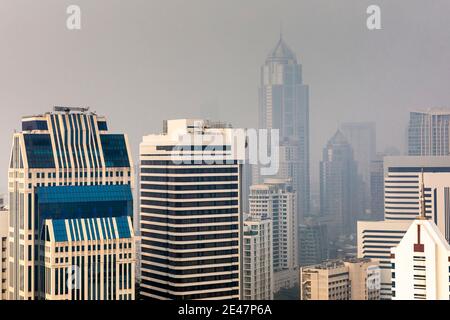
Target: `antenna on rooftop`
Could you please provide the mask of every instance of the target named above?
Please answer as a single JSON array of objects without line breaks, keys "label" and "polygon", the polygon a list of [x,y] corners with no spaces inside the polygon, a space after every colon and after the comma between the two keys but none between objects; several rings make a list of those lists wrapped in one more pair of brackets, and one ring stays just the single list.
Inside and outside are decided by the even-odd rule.
[{"label": "antenna on rooftop", "polygon": [[424,177],[424,171],[422,167],[421,175],[421,179],[420,196],[420,212],[419,219],[424,220],[426,220],[426,203],[425,196]]}]

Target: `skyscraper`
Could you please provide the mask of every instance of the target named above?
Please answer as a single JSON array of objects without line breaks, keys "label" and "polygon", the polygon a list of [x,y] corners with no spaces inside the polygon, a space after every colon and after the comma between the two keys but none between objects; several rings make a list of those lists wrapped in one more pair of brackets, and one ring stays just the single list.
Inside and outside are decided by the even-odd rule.
[{"label": "skyscraper", "polygon": [[392,273],[392,295],[395,300],[424,300],[428,299],[433,300],[441,299],[450,300],[450,246],[447,240],[443,236],[433,221],[427,219],[426,214],[426,203],[423,170],[421,175],[420,200],[420,214],[412,223],[404,236],[398,245],[391,249]]},{"label": "skyscraper", "polygon": [[391,250],[392,275],[392,294],[393,300],[450,300],[450,282],[449,273],[450,263],[449,259],[450,255],[450,245],[432,220],[424,219],[416,219],[412,223],[404,236],[398,245]]},{"label": "skyscraper", "polygon": [[8,256],[8,210],[1,206],[0,211],[0,300],[7,300],[7,291],[8,287],[7,278]]},{"label": "skyscraper", "polygon": [[356,224],[357,218],[361,211],[360,192],[361,181],[357,173],[357,165],[353,157],[353,150],[343,134],[338,130],[328,142],[323,151],[323,158],[320,164],[320,183],[321,213],[323,216],[333,218],[333,223],[328,226],[329,230],[330,240],[334,240],[339,236],[345,236],[356,232]]},{"label": "skyscraper", "polygon": [[380,298],[384,300],[390,300],[392,297],[392,288],[391,277],[392,273],[391,256],[391,249],[400,242],[407,230],[411,222],[399,220],[400,221],[358,221],[357,227],[358,231],[357,238],[357,242],[358,258],[367,258],[378,262],[380,270]]},{"label": "skyscraper", "polygon": [[[299,222],[304,216],[309,214],[310,189],[309,164],[309,87],[303,83],[302,74],[302,65],[297,61],[296,54],[288,47],[281,35],[279,41],[267,57],[265,63],[261,68],[261,76],[259,92],[259,128],[278,129],[280,134],[280,171],[276,178],[291,178],[298,197],[298,216]],[[253,184],[261,184],[266,177],[261,177],[256,167],[254,173]]]},{"label": "skyscraper", "polygon": [[425,210],[426,217],[435,222],[439,230],[447,241],[450,239],[450,201],[450,156],[398,156],[396,157],[384,157],[385,221],[358,221],[358,257],[372,258],[379,261],[381,270],[381,294],[383,299],[391,299],[391,279],[392,268],[390,256],[392,247],[396,246],[404,236],[413,221],[419,216],[421,211],[420,198],[420,187],[424,182],[425,199],[426,203]]},{"label": "skyscraper", "polygon": [[439,109],[435,108],[421,111],[410,112],[410,118],[408,128],[408,155],[417,156],[445,156],[450,155],[450,109]]},{"label": "skyscraper", "polygon": [[265,216],[250,216],[244,221],[243,252],[243,300],[273,300],[273,261],[272,220]]},{"label": "skyscraper", "polygon": [[364,185],[364,193],[362,193],[363,209],[366,210],[370,209],[370,177],[371,161],[376,157],[376,127],[374,122],[352,122],[350,123],[343,123],[340,128],[341,131],[351,146],[352,146],[354,159],[356,161],[358,169],[358,173],[361,178]]},{"label": "skyscraper", "polygon": [[371,219],[376,220],[383,220],[384,216],[384,171],[383,160],[384,154],[379,154],[371,161],[370,170],[370,198],[371,202],[370,207],[370,215]]},{"label": "skyscraper", "polygon": [[255,185],[251,186],[250,191],[249,203],[250,209],[250,216],[257,216],[262,217],[267,216],[272,220],[273,230],[273,259],[274,281],[274,293],[283,288],[289,288],[298,282],[298,274],[297,270],[298,262],[298,233],[296,209],[296,194],[292,187],[290,180],[278,179],[266,179],[263,184]]},{"label": "skyscraper", "polygon": [[141,231],[141,296],[145,298],[190,300],[199,299],[240,299],[242,227],[240,195],[241,181],[241,167],[246,153],[234,152],[246,147],[233,139],[234,130],[226,125],[203,120],[186,119],[164,121],[163,133],[145,136],[140,146],[140,180],[141,200],[140,209]]},{"label": "skyscraper", "polygon": [[24,117],[22,121],[22,132],[14,133],[9,170],[10,235],[9,239],[8,298],[24,300],[43,299],[70,300],[99,300],[134,299],[134,283],[135,253],[132,223],[133,206],[132,192],[134,176],[127,138],[124,134],[109,134],[105,118],[82,108],[55,107],[54,111],[40,115]]}]

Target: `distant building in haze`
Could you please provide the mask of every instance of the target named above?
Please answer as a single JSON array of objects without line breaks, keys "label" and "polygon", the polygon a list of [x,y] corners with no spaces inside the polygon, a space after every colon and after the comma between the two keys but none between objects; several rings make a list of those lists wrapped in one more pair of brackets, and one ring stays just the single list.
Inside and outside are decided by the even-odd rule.
[{"label": "distant building in haze", "polygon": [[323,223],[311,221],[306,221],[305,224],[299,225],[299,266],[305,266],[312,265],[321,263],[328,259],[328,244],[327,225]]},{"label": "distant building in haze", "polygon": [[346,236],[356,233],[356,223],[358,216],[362,210],[360,199],[361,183],[357,171],[357,165],[353,157],[353,152],[352,148],[343,134],[338,130],[328,142],[323,151],[323,158],[320,164],[320,192],[321,214],[326,217],[330,218],[335,221],[329,225],[330,240],[334,240],[339,236]]},{"label": "distant building in haze", "polygon": [[371,161],[370,170],[370,197],[371,201],[370,212],[370,216],[371,220],[383,220],[384,216],[384,171],[383,160],[384,154],[378,153],[375,158]]},{"label": "distant building in haze", "polygon": [[352,147],[354,160],[356,161],[358,168],[358,172],[364,184],[364,193],[362,193],[362,199],[365,211],[366,210],[370,209],[370,191],[371,183],[370,185],[371,163],[376,155],[376,126],[374,122],[353,122],[349,123],[343,123],[340,128],[341,131],[344,135],[349,143]]},{"label": "distant building in haze", "polygon": [[436,108],[423,111],[410,112],[410,116],[408,128],[408,155],[417,156],[446,156],[450,155],[450,109],[441,109]]},{"label": "distant building in haze", "polygon": [[[310,188],[309,165],[309,87],[303,83],[302,74],[302,66],[297,60],[296,54],[292,51],[280,35],[280,39],[267,57],[265,62],[261,69],[261,78],[259,90],[259,129],[278,129],[280,136],[280,173],[275,178],[292,179],[293,188],[297,191],[297,218],[300,222],[304,216],[309,215]],[[253,184],[262,184],[266,177],[260,175],[259,167],[255,166],[253,178]]]}]

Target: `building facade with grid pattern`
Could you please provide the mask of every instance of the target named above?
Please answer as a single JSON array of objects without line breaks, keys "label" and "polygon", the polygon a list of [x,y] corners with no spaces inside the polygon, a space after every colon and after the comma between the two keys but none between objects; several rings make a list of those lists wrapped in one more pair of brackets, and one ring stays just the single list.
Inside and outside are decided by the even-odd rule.
[{"label": "building facade with grid pattern", "polygon": [[241,168],[245,153],[235,152],[236,148],[241,150],[245,149],[244,144],[240,145],[231,138],[234,130],[222,124],[213,123],[205,120],[183,119],[165,121],[163,134],[145,136],[140,147],[140,203],[141,257],[141,282],[140,293],[143,298],[187,300],[216,299],[240,299],[242,225],[240,196],[241,192]]},{"label": "building facade with grid pattern", "polygon": [[[102,300],[134,298],[134,271],[125,276],[132,287],[127,290],[120,290],[119,278],[125,274],[119,271],[125,267],[134,270],[134,235],[130,219],[133,211],[132,190],[134,186],[134,173],[126,134],[109,134],[106,119],[83,108],[71,108],[55,107],[54,111],[40,115],[22,117],[22,131],[14,134],[9,169],[9,195],[10,217],[9,221],[8,300],[58,299],[97,299]],[[72,292],[66,292],[70,270],[88,270],[80,274],[83,280]],[[91,279],[99,280],[99,286],[92,287]],[[128,232],[117,234],[124,227]],[[126,259],[118,258],[126,253]],[[60,284],[65,288],[58,292]],[[91,233],[97,231],[95,238]]]}]

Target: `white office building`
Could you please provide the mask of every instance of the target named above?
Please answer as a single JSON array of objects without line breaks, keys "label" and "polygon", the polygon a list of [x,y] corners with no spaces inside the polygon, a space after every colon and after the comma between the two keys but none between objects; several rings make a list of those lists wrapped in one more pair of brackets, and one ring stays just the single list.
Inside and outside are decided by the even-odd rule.
[{"label": "white office building", "polygon": [[272,231],[272,221],[268,217],[250,216],[244,221],[243,252],[243,300],[273,300],[273,272]]},{"label": "white office building", "polygon": [[201,299],[239,299],[240,297],[242,225],[240,196],[241,180],[241,163],[245,156],[245,140],[235,139],[236,130],[225,124],[193,119],[165,120],[163,133],[144,136],[140,148],[140,194],[141,248],[141,296],[145,298],[194,300]]},{"label": "white office building", "polygon": [[391,299],[391,248],[399,243],[403,237],[411,222],[409,221],[358,221],[357,226],[358,231],[357,236],[357,258],[367,258],[371,259],[379,264],[380,272],[380,299],[387,300]]},{"label": "white office building", "polygon": [[391,262],[392,260],[392,292],[393,300],[450,300],[450,246],[434,222],[427,219],[416,219],[410,226],[400,243],[392,249]]},{"label": "white office building", "polygon": [[255,185],[251,186],[250,191],[249,203],[251,216],[267,216],[272,219],[273,225],[273,258],[274,280],[274,292],[278,291],[282,288],[289,288],[295,285],[298,281],[298,227],[296,211],[295,207],[296,203],[296,194],[291,185],[290,180],[280,179],[266,179],[263,184]]},{"label": "white office building", "polygon": [[422,182],[424,183],[425,209],[425,214],[427,218],[435,222],[438,228],[448,241],[450,233],[450,156],[396,156],[384,158],[385,220],[372,222],[368,221],[358,221],[358,257],[365,257],[379,260],[381,271],[381,299],[391,299],[391,276],[390,249],[398,244],[412,223],[420,214],[420,189]]}]

